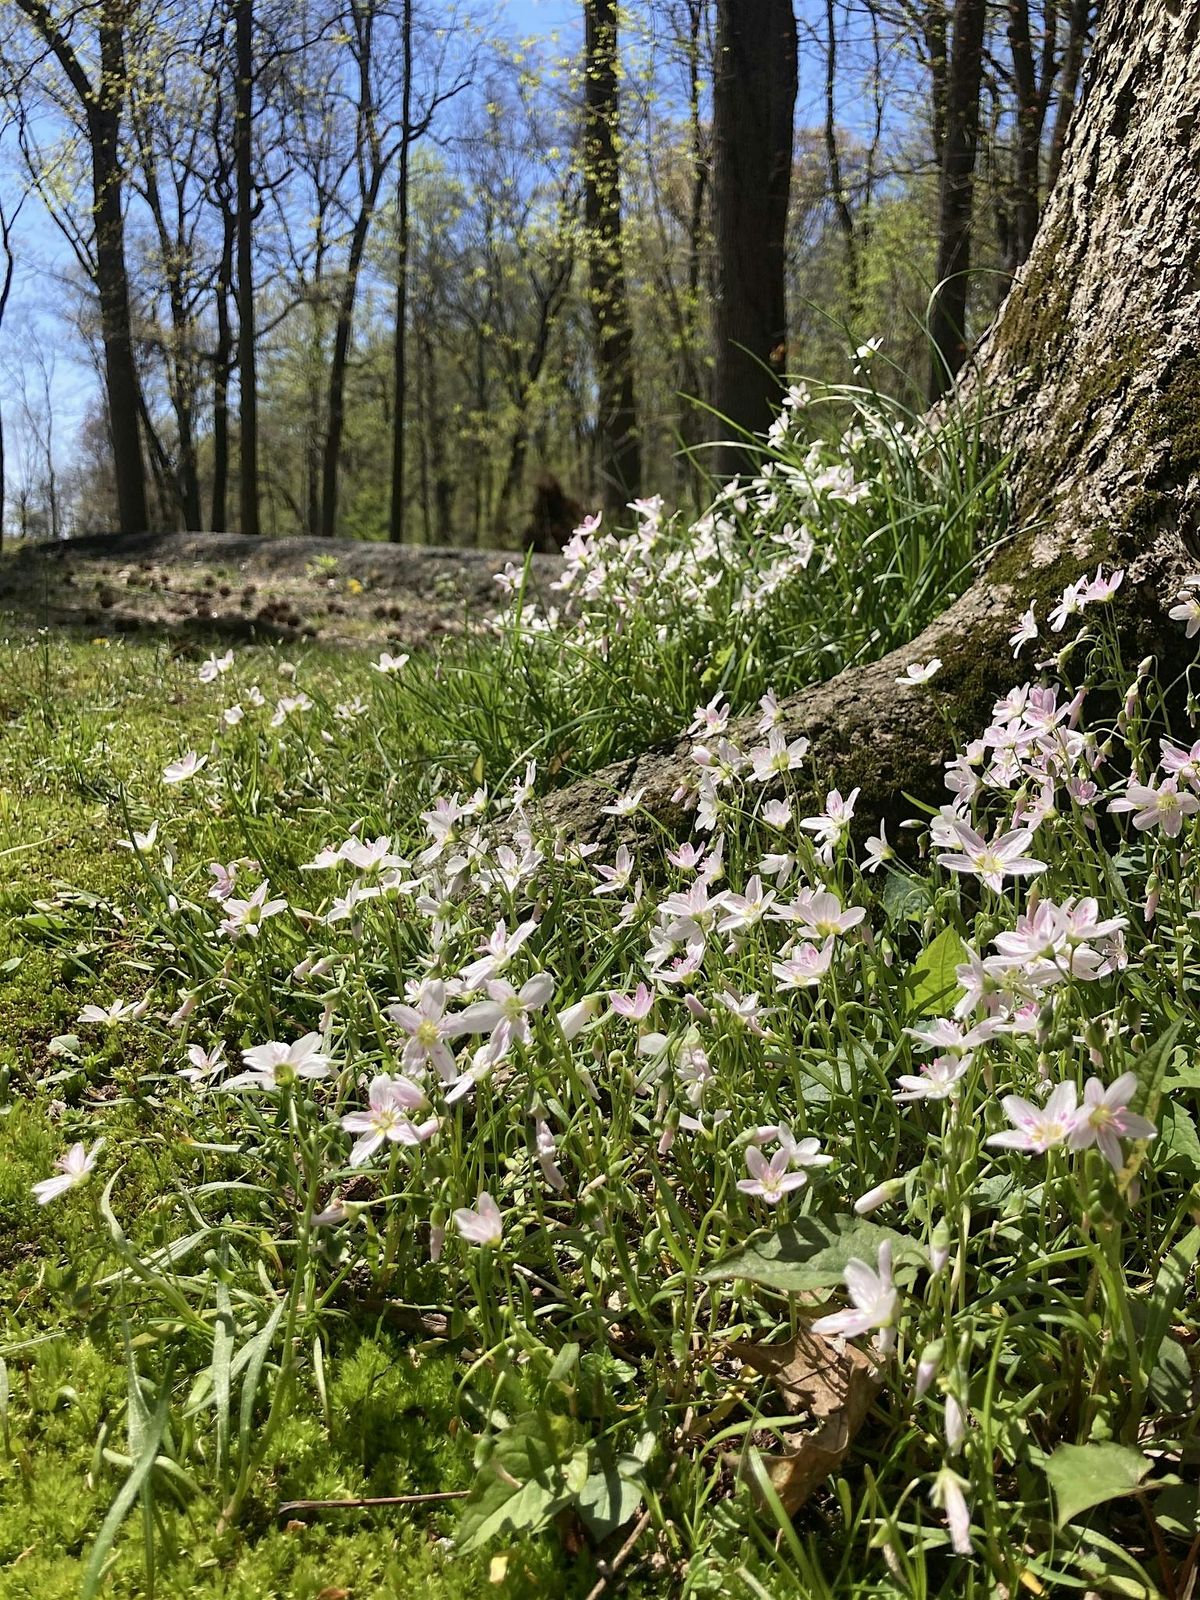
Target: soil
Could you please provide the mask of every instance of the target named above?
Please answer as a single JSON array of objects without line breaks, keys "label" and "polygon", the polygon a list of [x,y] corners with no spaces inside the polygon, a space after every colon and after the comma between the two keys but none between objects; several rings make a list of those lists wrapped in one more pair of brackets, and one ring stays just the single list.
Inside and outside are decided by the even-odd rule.
[{"label": "soil", "polygon": [[[0,623],[79,629],[91,636],[143,632],[228,642],[307,640],[340,645],[418,647],[463,631],[469,618],[477,620],[499,610],[504,597],[493,579],[510,560],[520,566],[522,553],[445,549],[310,538],[254,538],[233,534],[92,535],[67,541],[11,545],[0,557]],[[543,590],[560,567],[558,557],[531,555],[530,586]]]}]

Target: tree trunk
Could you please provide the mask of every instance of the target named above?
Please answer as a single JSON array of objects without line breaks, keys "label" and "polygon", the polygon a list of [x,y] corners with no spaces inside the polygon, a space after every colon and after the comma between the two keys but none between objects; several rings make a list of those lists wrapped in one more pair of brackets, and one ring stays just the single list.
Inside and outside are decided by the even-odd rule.
[{"label": "tree trunk", "polygon": [[969,280],[975,168],[978,139],[986,0],[955,0],[952,41],[946,79],[944,137],[939,191],[935,285],[930,311],[931,360],[929,398],[934,403],[944,394],[965,361],[967,348],[965,327]]},{"label": "tree trunk", "polygon": [[[1145,0],[1139,8],[1106,7],[1058,178],[1029,259],[983,344],[967,387],[989,407],[997,447],[1011,451],[1010,479],[1019,533],[961,598],[907,647],[784,701],[784,732],[809,736],[818,774],[844,789],[860,785],[859,820],[911,814],[904,793],[934,803],[945,797],[941,768],[958,741],[985,727],[994,701],[1030,669],[1014,664],[1007,637],[1031,601],[1041,624],[1064,585],[1101,561],[1128,569],[1113,612],[1137,655],[1156,654],[1163,679],[1172,680],[1192,654],[1181,626],[1164,618],[1182,574],[1195,569],[1200,544],[1200,147],[1200,9],[1181,0]],[[616,764],[550,798],[548,818],[586,837],[611,841],[613,820],[598,813],[615,790],[644,786],[643,806],[670,828],[687,826],[675,791],[690,780],[686,747]],[[944,664],[927,689],[900,691],[894,683],[906,663],[936,657]],[[757,713],[731,725],[730,739],[757,743]]]},{"label": "tree trunk", "polygon": [[229,425],[228,389],[233,363],[233,341],[230,311],[233,271],[233,256],[236,233],[236,217],[234,213],[224,212],[222,247],[216,286],[217,339],[213,359],[214,378],[213,421],[213,474],[210,531],[226,532],[228,513]]},{"label": "tree trunk", "polygon": [[[3,252],[5,263],[3,278],[0,284],[0,330],[2,328],[11,292],[15,270],[15,255],[12,245],[12,222],[0,203],[0,248]],[[5,447],[2,410],[0,411],[0,549],[3,548],[6,524],[6,496],[7,492]]]},{"label": "tree trunk", "polygon": [[403,543],[405,512],[405,437],[407,386],[406,342],[409,263],[409,197],[410,147],[413,135],[412,114],[413,67],[412,56],[413,23],[412,0],[402,0],[401,30],[403,55],[402,104],[402,122],[397,193],[397,223],[398,237],[396,299],[394,333],[394,389],[389,540],[393,543]]},{"label": "tree trunk", "polygon": [[345,414],[345,386],[349,359],[358,282],[369,230],[383,177],[383,169],[378,168],[355,222],[344,281],[338,303],[333,350],[328,383],[327,418],[322,467],[321,536],[332,538],[336,531],[339,474]]},{"label": "tree trunk", "polygon": [[641,494],[641,451],[634,394],[633,339],[623,255],[620,190],[619,133],[619,67],[616,0],[585,0],[585,62],[583,154],[585,219],[589,270],[589,299],[595,328],[597,373],[597,458],[604,508],[611,518],[620,519],[627,501]]},{"label": "tree trunk", "polygon": [[252,154],[253,76],[253,0],[234,0],[236,97],[234,126],[237,244],[238,361],[240,424],[239,472],[240,496],[240,532],[249,535],[260,534],[259,508],[256,343],[252,234],[254,216]]},{"label": "tree trunk", "polygon": [[1067,131],[1074,111],[1080,75],[1089,32],[1094,0],[1070,0],[1067,38],[1059,81],[1057,106],[1048,159],[1047,187],[1053,189],[1061,166]]},{"label": "tree trunk", "polygon": [[95,106],[88,115],[94,194],[96,279],[100,304],[108,408],[120,531],[135,534],[148,528],[144,465],[139,434],[140,392],[135,363],[125,251],[119,144],[119,112],[111,106]]},{"label": "tree trunk", "polygon": [[838,229],[843,238],[846,268],[846,321],[852,330],[857,327],[861,314],[861,301],[857,235],[854,217],[845,188],[842,175],[836,112],[837,53],[838,43],[834,0],[826,0],[825,14],[826,30],[825,53],[825,116],[824,133],[831,197]]},{"label": "tree trunk", "polygon": [[797,30],[791,0],[718,0],[716,57],[713,94],[715,239],[717,263],[714,400],[720,428],[738,435],[716,449],[716,472],[726,478],[752,467],[754,458],[737,440],[743,435],[766,432],[780,403],[779,378],[788,360],[785,282],[787,217],[793,154],[793,122],[797,85]]}]

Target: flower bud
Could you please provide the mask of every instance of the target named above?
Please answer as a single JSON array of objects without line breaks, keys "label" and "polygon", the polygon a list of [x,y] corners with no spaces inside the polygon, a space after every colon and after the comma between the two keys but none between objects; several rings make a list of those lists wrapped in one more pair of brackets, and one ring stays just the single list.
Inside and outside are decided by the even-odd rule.
[{"label": "flower bud", "polygon": [[893,1199],[902,1192],[906,1181],[902,1178],[894,1178],[883,1182],[865,1193],[854,1202],[853,1209],[858,1216],[865,1216]]},{"label": "flower bud", "polygon": [[943,1353],[943,1341],[937,1340],[926,1345],[922,1352],[917,1366],[914,1387],[915,1398],[922,1398],[930,1387],[939,1369]]},{"label": "flower bud", "polygon": [[940,1218],[932,1233],[929,1252],[931,1269],[935,1275],[943,1271],[949,1259],[951,1240],[951,1234],[945,1218]]},{"label": "flower bud", "polygon": [[947,1451],[951,1456],[960,1453],[965,1435],[965,1419],[963,1411],[956,1397],[951,1394],[947,1396],[945,1404],[944,1433]]}]

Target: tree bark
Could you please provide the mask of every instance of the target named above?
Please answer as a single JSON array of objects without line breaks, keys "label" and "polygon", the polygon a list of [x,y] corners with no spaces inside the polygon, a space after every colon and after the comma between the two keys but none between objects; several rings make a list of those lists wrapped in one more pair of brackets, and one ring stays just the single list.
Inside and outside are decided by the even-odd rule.
[{"label": "tree bark", "polygon": [[404,56],[402,86],[402,121],[397,194],[397,272],[394,332],[394,386],[389,540],[393,543],[403,543],[405,515],[405,439],[407,388],[407,316],[409,265],[409,201],[410,149],[413,136],[412,106],[413,72],[412,52],[413,30],[412,0],[402,0],[401,31]]},{"label": "tree bark", "polygon": [[239,452],[240,525],[243,534],[256,535],[260,533],[258,465],[258,408],[252,230],[254,217],[252,153],[253,77],[253,0],[234,0],[236,97],[234,126],[237,247],[238,362],[240,427]]},{"label": "tree bark", "polygon": [[338,497],[338,484],[345,417],[345,392],[358,284],[368,236],[384,174],[383,169],[378,167],[355,221],[344,279],[338,301],[333,349],[328,382],[327,421],[322,463],[321,536],[332,538],[336,532]]},{"label": "tree bark", "polygon": [[[1103,17],[1058,177],[1030,256],[983,344],[961,394],[962,404],[986,403],[997,449],[1011,451],[1010,480],[1018,533],[963,596],[906,648],[785,700],[783,726],[787,736],[808,735],[819,778],[844,789],[861,785],[860,820],[911,814],[905,795],[932,802],[945,798],[941,768],[959,740],[986,726],[994,700],[1031,669],[1014,663],[1007,637],[1031,600],[1044,631],[1048,609],[1065,584],[1099,562],[1127,568],[1113,611],[1136,655],[1155,654],[1166,682],[1192,657],[1181,626],[1165,619],[1179,579],[1200,556],[1200,127],[1200,9],[1177,0],[1148,0],[1136,9],[1109,6]],[[547,819],[584,837],[611,842],[614,820],[598,813],[615,790],[645,787],[643,805],[667,827],[687,826],[676,791],[690,780],[686,745],[622,762],[549,798]],[[899,689],[894,682],[906,663],[937,655],[944,665],[926,689]],[[756,742],[756,714],[731,725],[731,739]]]},{"label": "tree bark", "polygon": [[1067,132],[1075,107],[1078,85],[1091,24],[1092,14],[1096,0],[1069,0],[1067,41],[1061,66],[1055,119],[1048,158],[1047,185],[1052,190],[1060,170]]},{"label": "tree bark", "polygon": [[583,153],[585,218],[589,272],[589,297],[595,329],[597,370],[597,460],[605,512],[615,519],[621,516],[628,501],[641,493],[641,449],[636,412],[633,366],[633,337],[623,256],[620,189],[617,0],[585,0],[585,65]]},{"label": "tree bark", "polygon": [[931,359],[929,393],[931,404],[945,393],[966,359],[966,312],[969,284],[975,167],[978,139],[986,0],[955,0],[952,40],[946,78],[943,145],[939,191],[935,285],[930,310]]},{"label": "tree bark", "polygon": [[855,219],[843,181],[836,114],[837,53],[838,45],[834,0],[826,0],[825,13],[826,30],[825,53],[825,115],[824,132],[831,196],[838,229],[843,237],[846,267],[846,320],[851,329],[856,328],[861,317],[861,299],[857,233]]},{"label": "tree bark", "polygon": [[88,116],[95,200],[95,250],[105,362],[106,384],[119,519],[122,532],[142,532],[148,527],[144,466],[139,435],[140,395],[133,350],[127,270],[125,258],[119,147],[119,118],[114,108],[95,108]]},{"label": "tree bark", "polygon": [[736,436],[716,449],[717,475],[729,478],[753,465],[753,458],[740,441],[744,435],[765,432],[779,406],[779,377],[787,362],[787,328],[785,281],[787,217],[793,155],[793,117],[798,84],[796,23],[791,0],[718,0],[716,59],[713,91],[715,240],[717,264],[714,400],[719,425]]}]

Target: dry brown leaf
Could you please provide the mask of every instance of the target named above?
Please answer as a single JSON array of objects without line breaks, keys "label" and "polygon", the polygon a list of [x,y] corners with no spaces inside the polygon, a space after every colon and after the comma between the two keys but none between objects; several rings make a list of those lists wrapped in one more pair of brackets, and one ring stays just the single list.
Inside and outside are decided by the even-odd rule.
[{"label": "dry brown leaf", "polygon": [[798,1430],[785,1435],[786,1449],[760,1453],[770,1481],[789,1515],[799,1509],[819,1485],[842,1464],[881,1386],[874,1363],[861,1351],[850,1345],[840,1346],[804,1325],[789,1342],[771,1345],[737,1342],[727,1348],[748,1367],[771,1381],[786,1409],[814,1424],[812,1431]]}]

